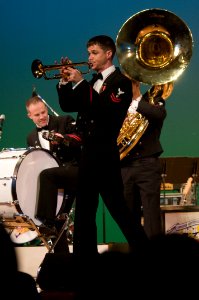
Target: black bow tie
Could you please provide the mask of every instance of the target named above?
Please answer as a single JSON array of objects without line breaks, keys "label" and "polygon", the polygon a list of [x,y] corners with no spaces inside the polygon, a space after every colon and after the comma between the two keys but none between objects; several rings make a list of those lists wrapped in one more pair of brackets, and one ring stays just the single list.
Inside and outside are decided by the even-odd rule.
[{"label": "black bow tie", "polygon": [[92,82],[93,84],[99,79],[103,80],[103,77],[101,73],[96,73],[98,74],[93,74]]},{"label": "black bow tie", "polygon": [[49,130],[49,128],[47,124],[46,126],[42,127],[37,127],[37,131],[39,132],[43,130]]}]

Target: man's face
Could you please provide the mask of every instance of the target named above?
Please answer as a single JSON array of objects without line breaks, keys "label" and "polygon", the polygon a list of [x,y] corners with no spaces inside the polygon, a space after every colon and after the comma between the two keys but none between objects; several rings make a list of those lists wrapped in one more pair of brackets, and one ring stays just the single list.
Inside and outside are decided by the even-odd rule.
[{"label": "man's face", "polygon": [[88,59],[92,66],[92,69],[98,72],[101,72],[110,66],[112,52],[109,50],[104,51],[99,45],[96,44],[89,47],[88,48]]},{"label": "man's face", "polygon": [[29,111],[28,116],[38,127],[42,127],[47,125],[48,123],[48,110],[45,104],[41,102],[40,102],[36,104],[31,104],[28,109]]}]

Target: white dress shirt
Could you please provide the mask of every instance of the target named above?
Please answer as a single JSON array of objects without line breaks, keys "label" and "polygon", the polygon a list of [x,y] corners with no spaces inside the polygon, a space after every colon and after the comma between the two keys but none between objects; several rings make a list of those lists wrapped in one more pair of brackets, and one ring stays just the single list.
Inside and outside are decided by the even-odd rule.
[{"label": "white dress shirt", "polygon": [[101,73],[103,77],[103,81],[102,79],[98,79],[94,84],[93,87],[95,90],[96,91],[99,93],[101,88],[102,88],[102,86],[104,82],[109,75],[114,72],[116,68],[115,67],[113,64],[112,66],[111,66],[102,72]]}]

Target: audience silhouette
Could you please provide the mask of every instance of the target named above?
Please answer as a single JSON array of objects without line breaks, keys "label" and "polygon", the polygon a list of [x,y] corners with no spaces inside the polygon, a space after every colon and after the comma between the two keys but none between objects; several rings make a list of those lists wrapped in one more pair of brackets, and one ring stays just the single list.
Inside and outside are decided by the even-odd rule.
[{"label": "audience silhouette", "polygon": [[1,270],[2,274],[1,279],[1,293],[6,296],[7,299],[10,299],[10,297],[14,297],[19,298],[22,300],[28,299],[29,300],[41,300],[40,295],[37,289],[36,283],[33,277],[29,274],[18,270],[18,263],[13,242],[11,241],[10,237],[3,224],[0,221],[0,244]]}]

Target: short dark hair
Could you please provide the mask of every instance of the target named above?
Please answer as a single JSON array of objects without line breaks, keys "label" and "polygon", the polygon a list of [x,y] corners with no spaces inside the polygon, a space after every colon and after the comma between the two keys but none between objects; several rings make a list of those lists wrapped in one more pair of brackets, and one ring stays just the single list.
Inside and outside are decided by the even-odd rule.
[{"label": "short dark hair", "polygon": [[35,104],[42,103],[46,106],[46,105],[39,96],[34,96],[30,98],[26,101],[26,109],[28,113],[29,111],[29,107],[31,104]]},{"label": "short dark hair", "polygon": [[87,44],[87,48],[91,46],[96,44],[100,46],[103,50],[108,51],[106,50],[111,50],[113,55],[112,56],[114,57],[116,50],[116,48],[115,43],[111,37],[104,35],[97,35],[99,36],[95,36],[88,40]]}]

